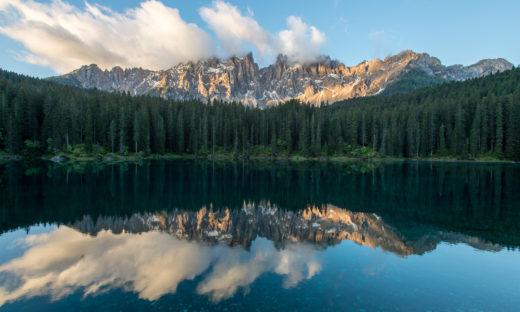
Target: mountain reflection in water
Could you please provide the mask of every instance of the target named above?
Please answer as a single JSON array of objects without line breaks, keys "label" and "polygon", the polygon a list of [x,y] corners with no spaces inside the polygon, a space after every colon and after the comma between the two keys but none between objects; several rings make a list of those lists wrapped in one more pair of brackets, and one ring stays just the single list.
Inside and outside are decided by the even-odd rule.
[{"label": "mountain reflection in water", "polygon": [[249,203],[239,210],[228,209],[216,211],[204,207],[197,211],[182,211],[135,214],[128,218],[100,217],[95,221],[88,216],[72,224],[59,227],[49,233],[28,236],[20,242],[28,248],[22,257],[14,259],[0,267],[0,273],[9,277],[0,290],[0,305],[19,298],[46,295],[58,300],[80,289],[88,296],[119,287],[137,293],[140,299],[155,300],[164,295],[175,293],[179,282],[203,276],[195,289],[198,294],[207,296],[215,302],[230,297],[240,289],[245,289],[261,275],[270,272],[283,276],[283,287],[288,288],[295,286],[303,280],[311,278],[323,268],[318,252],[343,240],[351,240],[361,245],[382,249],[403,257],[413,254],[420,254],[432,250],[438,242],[465,243],[479,249],[499,251],[499,245],[482,242],[479,238],[448,232],[425,233],[415,240],[411,241],[399,235],[397,231],[376,214],[368,213],[357,213],[329,205],[321,207],[309,207],[300,211],[285,211],[264,202],[259,204]]},{"label": "mountain reflection in water", "polygon": [[[320,249],[335,245],[346,239],[364,246],[377,247],[403,257],[413,254],[423,254],[434,249],[442,241],[453,243],[465,243],[479,249],[497,251],[501,249],[500,245],[486,242],[476,237],[450,232],[437,231],[409,222],[399,225],[405,229],[394,228],[375,213],[354,212],[331,205],[309,206],[304,209],[295,211],[279,209],[276,205],[272,205],[268,202],[257,203],[244,203],[242,209],[223,209],[215,210],[204,207],[197,211],[189,211],[175,210],[169,213],[164,212],[135,214],[129,217],[99,217],[95,220],[88,216],[69,225],[81,232],[94,235],[104,230],[109,230],[113,233],[140,233],[155,230],[168,233],[180,239],[203,242],[212,244],[221,243],[231,246],[239,245],[249,247],[257,237],[263,237],[273,242],[276,248],[283,248],[287,243],[302,242],[310,243]],[[407,238],[399,231],[413,229],[420,237]]]}]

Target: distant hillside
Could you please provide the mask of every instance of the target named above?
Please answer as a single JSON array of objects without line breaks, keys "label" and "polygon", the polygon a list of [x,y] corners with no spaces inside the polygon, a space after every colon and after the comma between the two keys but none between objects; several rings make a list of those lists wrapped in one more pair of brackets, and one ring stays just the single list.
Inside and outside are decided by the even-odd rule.
[{"label": "distant hillside", "polygon": [[417,69],[413,69],[401,75],[398,80],[388,85],[379,95],[391,95],[397,93],[405,93],[419,89],[447,82],[450,82],[447,79],[429,75],[425,72],[421,70]]}]

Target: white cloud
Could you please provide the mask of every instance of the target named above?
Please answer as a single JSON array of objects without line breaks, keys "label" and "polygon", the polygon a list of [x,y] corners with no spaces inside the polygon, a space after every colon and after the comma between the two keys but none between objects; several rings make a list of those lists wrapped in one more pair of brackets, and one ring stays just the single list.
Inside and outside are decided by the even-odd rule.
[{"label": "white cloud", "polygon": [[244,44],[251,44],[256,48],[258,53],[262,55],[266,53],[269,47],[270,37],[253,18],[253,12],[249,10],[249,16],[245,16],[241,14],[237,7],[225,2],[219,1],[215,1],[212,8],[202,7],[199,11],[201,17],[212,29],[216,34],[226,52],[232,55],[237,55],[247,53],[244,49]]},{"label": "white cloud", "polygon": [[28,63],[49,66],[60,73],[68,72],[83,65],[95,63],[104,68],[111,68],[115,66],[130,67],[141,67],[149,69],[166,69],[181,62],[196,61],[218,55],[222,57],[247,54],[251,49],[262,60],[272,61],[278,53],[287,54],[293,62],[311,62],[318,56],[325,41],[325,35],[315,27],[307,24],[300,17],[290,16],[287,20],[288,29],[272,34],[265,31],[253,17],[255,13],[248,8],[245,16],[237,7],[220,0],[214,1],[211,7],[203,7],[199,9],[200,15],[217,37],[218,42],[214,42],[209,34],[196,25],[182,20],[178,9],[169,7],[156,0],[143,1],[139,7],[119,13],[97,4],[85,3],[85,9],[80,9],[60,0],[55,0],[50,3],[41,3],[30,0],[0,0],[0,33],[22,43],[26,50],[15,52],[15,57]]},{"label": "white cloud", "polygon": [[284,54],[288,56],[291,61],[304,63],[314,61],[319,55],[322,47],[326,40],[325,34],[320,31],[315,27],[307,25],[300,17],[288,16],[287,23],[289,29],[283,30],[276,34],[269,34],[261,27],[253,17],[255,13],[248,8],[248,16],[242,15],[237,7],[222,1],[218,0],[213,2],[213,7],[203,7],[199,11],[202,18],[216,34],[222,44],[222,48],[227,55],[238,55],[247,53],[247,45],[251,45],[255,47],[260,58],[271,58],[279,54]]},{"label": "white cloud", "polygon": [[114,12],[104,7],[87,3],[85,9],[81,10],[64,2],[57,0],[49,4],[44,4],[28,0],[5,0],[0,7],[2,20],[1,33],[23,43],[27,51],[20,53],[27,62],[50,66],[58,72],[66,72],[86,64],[95,63],[106,69],[118,65],[125,67],[142,67],[152,69],[165,69],[180,62],[213,56],[213,44],[210,36],[196,25],[187,23],[181,18],[178,9],[168,7],[154,0],[141,3],[140,7],[128,11],[122,14]]},{"label": "white cloud", "polygon": [[280,52],[287,55],[291,59],[295,61],[304,63],[313,61],[319,56],[320,50],[326,39],[326,35],[313,26],[310,26],[303,22],[301,18],[293,16],[291,16],[287,19],[287,23],[289,29],[281,31],[278,35],[279,38]]},{"label": "white cloud", "polygon": [[48,296],[53,300],[58,300],[78,291],[84,290],[84,296],[95,295],[117,288],[121,288],[137,293],[140,298],[152,301],[166,294],[175,294],[178,284],[185,280],[192,280],[210,270],[208,274],[196,289],[199,294],[210,296],[212,300],[219,300],[231,296],[240,288],[247,287],[261,275],[267,272],[273,272],[285,277],[284,287],[293,287],[303,280],[310,278],[321,270],[321,263],[318,258],[317,252],[312,246],[302,243],[289,244],[284,250],[276,249],[273,243],[264,239],[255,240],[250,252],[241,247],[230,247],[223,245],[212,246],[202,243],[180,240],[168,234],[157,232],[148,232],[140,234],[121,233],[117,235],[107,231],[103,231],[94,236],[85,235],[63,225],[51,233],[30,235],[23,240],[24,245],[28,248],[22,256],[0,265],[0,274],[4,277],[9,277],[0,282],[0,307],[7,302],[38,296]]}]

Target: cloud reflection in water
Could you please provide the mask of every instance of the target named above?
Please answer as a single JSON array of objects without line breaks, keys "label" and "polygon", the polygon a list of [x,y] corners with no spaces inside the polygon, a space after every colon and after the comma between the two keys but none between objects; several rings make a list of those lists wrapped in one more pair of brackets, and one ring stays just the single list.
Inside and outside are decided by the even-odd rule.
[{"label": "cloud reflection in water", "polygon": [[202,274],[208,272],[197,286],[197,293],[209,296],[211,300],[218,301],[230,297],[241,288],[247,287],[261,275],[267,272],[272,272],[284,276],[283,286],[287,288],[295,286],[304,279],[309,279],[322,269],[317,250],[307,243],[290,243],[283,249],[276,249],[271,241],[261,238],[256,239],[249,251],[241,247],[231,247],[223,245],[210,245],[191,241],[181,240],[167,234],[154,231],[138,234],[123,233],[116,235],[109,231],[102,231],[96,236],[86,235],[64,226],[46,234],[30,235],[23,240],[23,244],[28,248],[24,255],[0,266],[0,275],[4,277],[0,285],[0,306],[9,301],[13,301],[23,297],[50,296],[52,300],[58,300],[79,290],[83,290],[85,296],[94,295],[117,288],[121,288],[138,293],[140,299],[155,300],[166,294],[174,294],[180,282],[193,279]]}]

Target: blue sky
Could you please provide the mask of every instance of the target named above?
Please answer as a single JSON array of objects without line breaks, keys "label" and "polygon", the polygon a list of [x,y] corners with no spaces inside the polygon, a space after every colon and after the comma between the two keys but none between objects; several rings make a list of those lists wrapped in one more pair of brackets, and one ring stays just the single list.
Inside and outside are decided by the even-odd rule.
[{"label": "blue sky", "polygon": [[[221,1],[228,9],[233,7],[245,17],[255,33],[242,34],[240,38],[226,36],[226,29],[221,28],[223,21],[215,16],[223,12],[216,9],[216,1],[169,1],[163,0],[163,6],[178,9],[183,22],[196,24],[198,29],[188,38],[194,38],[193,54],[200,58],[213,54],[225,56],[235,52],[237,48],[230,48],[228,43],[240,43],[242,53],[250,48],[263,66],[273,60],[273,54],[292,50],[282,42],[284,37],[279,35],[282,30],[290,30],[298,50],[309,51],[308,55],[296,51],[295,57],[306,59],[317,53],[328,55],[349,65],[354,65],[364,60],[391,55],[406,49],[428,53],[439,58],[445,64],[471,64],[483,58],[503,57],[516,65],[520,64],[520,1],[453,0],[449,1],[366,1],[336,0],[308,1],[269,0]],[[17,23],[16,16],[5,11],[0,14],[0,26],[5,29],[0,35],[0,67],[11,71],[43,77],[70,70],[82,59],[59,64],[59,59],[48,60],[47,56],[38,54],[42,50],[27,48],[24,34],[34,24],[28,24],[16,29],[18,35],[13,35],[12,25]],[[142,1],[87,1],[91,4],[98,4],[120,13],[140,7]],[[306,26],[303,30],[305,38],[299,38],[296,32],[297,26],[289,26],[288,19],[292,15],[296,24]],[[85,1],[63,1],[77,7],[78,12],[85,11]],[[166,65],[186,58],[186,51],[180,51],[178,56],[164,61]],[[160,40],[155,41],[168,54],[172,51],[177,51],[176,42],[170,42],[172,47],[163,47]],[[213,9],[213,19],[201,17],[202,7]],[[108,68],[118,62],[118,55],[104,61]],[[92,42],[102,37],[90,38],[89,44],[99,47],[111,42]],[[147,64],[156,60],[163,61],[156,55],[136,64]],[[206,34],[213,40],[211,48],[203,43]],[[67,57],[68,49],[60,49],[57,57]],[[50,41],[42,40],[39,46],[49,44],[50,49],[55,47]],[[48,6],[52,1],[36,1]],[[131,60],[125,60],[123,66],[131,64]],[[183,41],[182,45],[190,46],[191,42]],[[26,0],[12,0],[18,2],[28,4]],[[156,67],[166,66],[160,61]],[[0,0],[0,7],[2,11],[2,2],[11,0]],[[317,30],[315,39],[312,27]],[[115,44],[112,49],[120,49]],[[261,52],[264,47],[269,52]],[[86,22],[83,28],[90,26]],[[153,52],[143,51],[148,55]]]}]

